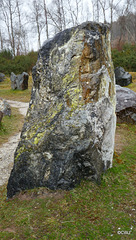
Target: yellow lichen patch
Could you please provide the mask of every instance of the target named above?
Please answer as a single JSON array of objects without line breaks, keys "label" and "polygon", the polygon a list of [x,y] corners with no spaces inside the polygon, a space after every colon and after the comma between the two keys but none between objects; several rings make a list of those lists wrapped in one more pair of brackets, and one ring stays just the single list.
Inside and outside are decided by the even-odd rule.
[{"label": "yellow lichen patch", "polygon": [[[45,134],[48,129],[48,126],[45,131],[44,128],[44,127],[45,126],[51,122],[56,115],[57,114],[61,111],[63,104],[64,103],[55,103],[55,105],[54,105],[49,109],[47,118],[46,118],[43,126],[43,121],[39,122],[36,122],[29,130],[28,129],[24,135],[25,139],[28,140],[35,138],[34,139],[32,142],[35,144],[38,144],[40,140],[44,137]],[[41,129],[42,129],[44,130],[38,133],[37,132]]]},{"label": "yellow lichen patch", "polygon": [[[49,110],[48,114],[48,118],[46,120],[45,125],[49,124],[53,119],[56,115],[57,114],[60,112],[63,105],[62,103],[57,104],[59,105],[51,106],[53,107]],[[36,137],[34,139],[33,143],[36,145],[43,139],[45,134],[48,135],[48,131],[54,130],[53,129],[55,125],[52,125],[49,127],[46,126],[46,129],[42,132],[38,133]]]},{"label": "yellow lichen patch", "polygon": [[46,121],[46,123],[50,123],[52,121],[56,114],[57,114],[61,111],[63,104],[64,103],[57,103],[51,107],[48,112],[48,117]]},{"label": "yellow lichen patch", "polygon": [[38,123],[35,123],[29,130],[28,129],[24,135],[26,139],[26,140],[31,139],[33,138],[36,133],[38,129],[42,124]]},{"label": "yellow lichen patch", "polygon": [[31,107],[31,109],[34,109],[34,104],[32,104]]},{"label": "yellow lichen patch", "polygon": [[82,96],[82,89],[79,83],[76,84],[72,86],[71,84],[71,88],[68,90],[67,91],[66,95],[64,96],[66,100],[66,102],[68,106],[68,108],[69,106],[72,110],[73,106],[75,110],[80,104],[81,100],[80,96]]},{"label": "yellow lichen patch", "polygon": [[79,72],[75,71],[76,67],[74,65],[73,68],[70,69],[70,73],[67,74],[63,77],[62,82],[62,87],[67,89],[67,88],[73,81],[74,83],[77,78],[78,80],[78,73]]},{"label": "yellow lichen patch", "polygon": [[15,163],[17,161],[20,155],[24,152],[25,152],[25,145],[24,145],[18,149],[17,152],[17,156],[15,158]]},{"label": "yellow lichen patch", "polygon": [[33,143],[36,145],[43,139],[44,139],[45,134],[46,134],[46,138],[50,133],[53,129],[54,129],[55,125],[51,125],[50,127],[46,127],[46,129],[42,132],[37,134],[37,135],[34,139]]},{"label": "yellow lichen patch", "polygon": [[43,138],[43,137],[46,132],[45,130],[44,132],[40,133],[37,134],[37,137],[34,138],[34,144],[38,144],[39,140]]}]

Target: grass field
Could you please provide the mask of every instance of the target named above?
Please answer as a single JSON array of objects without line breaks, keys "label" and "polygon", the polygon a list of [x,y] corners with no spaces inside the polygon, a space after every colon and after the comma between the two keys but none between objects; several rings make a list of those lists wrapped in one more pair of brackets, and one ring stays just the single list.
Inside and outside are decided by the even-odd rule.
[{"label": "grass field", "polygon": [[[55,191],[55,192],[42,188],[31,190],[22,193],[10,200],[6,200],[6,185],[0,188],[0,215],[1,219],[0,224],[0,239],[53,239],[70,239],[68,240],[75,239],[93,239],[99,239],[103,240],[108,239],[135,239],[136,233],[136,203],[135,180],[136,166],[135,162],[136,158],[136,140],[135,136],[136,132],[136,127],[129,125],[124,126],[129,133],[129,137],[131,137],[131,142],[126,146],[125,144],[121,155],[115,153],[113,167],[103,175],[101,185],[97,185],[94,183],[87,181],[82,181],[82,183],[73,190],[67,192],[65,191]],[[121,231],[124,235],[119,235]]]},{"label": "grass field", "polygon": [[[99,185],[89,181],[82,181],[81,184],[71,191],[53,191],[43,188],[39,188],[23,192],[16,196],[10,200],[6,200],[6,185],[0,187],[0,239],[31,240],[37,239],[44,240],[85,240],[108,240],[106,239],[121,240],[127,239],[136,240],[136,230],[136,176],[136,125],[126,124],[117,124],[115,144],[115,151],[113,163],[113,167],[106,172],[102,177],[101,184]],[[12,117],[11,120],[7,119],[8,124],[3,121],[3,128],[11,127],[14,119]],[[128,87],[135,90],[135,79]],[[6,90],[9,91],[8,87],[5,86],[2,91]],[[19,114],[13,113],[14,117]],[[22,95],[27,93],[24,90]],[[18,100],[20,100],[20,95],[18,95]],[[10,99],[13,95],[11,93]]]},{"label": "grass field", "polygon": [[28,89],[24,90],[25,91],[17,90],[12,90],[11,87],[11,83],[10,78],[7,77],[3,82],[0,82],[0,97],[3,98],[10,100],[20,101],[25,102],[29,102],[30,100],[31,93],[32,83],[32,76],[29,76],[28,85]]},{"label": "grass field", "polygon": [[1,123],[0,124],[0,145],[6,142],[7,142],[8,138],[13,135],[17,132],[19,132],[22,128],[24,120],[24,117],[20,114],[18,109],[14,108],[11,108],[11,114],[12,112],[11,116],[4,116]]},{"label": "grass field", "polygon": [[129,86],[130,89],[136,92],[136,72],[130,72],[130,73],[132,76],[132,82]]}]

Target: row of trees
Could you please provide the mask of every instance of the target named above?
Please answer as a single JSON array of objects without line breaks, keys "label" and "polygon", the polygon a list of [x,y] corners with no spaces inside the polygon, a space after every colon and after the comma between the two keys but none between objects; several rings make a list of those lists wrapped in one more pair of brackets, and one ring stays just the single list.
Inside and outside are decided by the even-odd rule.
[{"label": "row of trees", "polygon": [[[15,74],[19,74],[25,71],[31,74],[32,67],[36,64],[38,53],[32,51],[25,55],[16,56],[13,58],[12,52],[9,50],[2,50],[0,53],[0,71],[9,76],[10,76],[11,72],[14,72]],[[114,65],[114,67],[122,66],[126,71],[135,72],[136,70],[136,44],[132,45],[132,44],[127,43],[122,46],[122,50],[120,51],[119,51],[116,49],[112,49],[112,57]]]},{"label": "row of trees", "polygon": [[2,50],[0,53],[0,72],[1,72],[9,76],[10,76],[11,72],[14,72],[15,74],[19,74],[23,72],[27,72],[27,73],[31,74],[32,68],[36,63],[38,55],[37,52],[32,51],[25,55],[22,55],[16,56],[13,58],[12,52],[9,50]]},{"label": "row of trees", "polygon": [[112,52],[112,58],[114,65],[115,68],[119,66],[121,66],[127,71],[132,72],[136,72],[136,44],[132,45],[132,44],[127,43],[122,46],[122,50],[118,51],[117,49],[113,49]]},{"label": "row of trees", "polygon": [[[111,28],[113,29],[112,34],[115,38],[116,28],[114,23],[118,18],[118,23],[120,28],[119,32],[123,35],[124,28],[130,36],[136,41],[136,0],[69,0],[28,0],[0,0],[0,50],[7,49],[12,50],[13,56],[25,54],[31,49],[31,45],[32,41],[37,41],[38,45],[38,48],[41,47],[41,42],[51,37],[58,32],[63,30],[69,27],[75,26],[79,24],[84,21],[91,20],[95,21],[108,22],[111,24]],[[124,16],[126,20],[126,16],[130,16],[127,20],[132,23],[129,24],[124,21]],[[134,25],[132,33],[131,26]]]}]

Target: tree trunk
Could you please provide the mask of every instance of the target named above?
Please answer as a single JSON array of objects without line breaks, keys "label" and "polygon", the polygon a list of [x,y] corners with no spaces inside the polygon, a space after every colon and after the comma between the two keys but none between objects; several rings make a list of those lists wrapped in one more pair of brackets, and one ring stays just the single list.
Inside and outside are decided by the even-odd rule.
[{"label": "tree trunk", "polygon": [[47,13],[46,0],[43,0],[44,8],[45,24],[46,24],[46,36],[48,40],[49,37],[48,24],[48,17]]}]

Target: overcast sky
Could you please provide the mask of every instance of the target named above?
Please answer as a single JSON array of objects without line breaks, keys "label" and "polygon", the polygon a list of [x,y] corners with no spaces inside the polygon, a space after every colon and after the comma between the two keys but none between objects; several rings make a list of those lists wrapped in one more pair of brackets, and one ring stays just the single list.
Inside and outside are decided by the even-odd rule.
[{"label": "overcast sky", "polygon": [[[37,31],[35,25],[36,25],[35,22],[36,21],[30,21],[30,17],[32,16],[32,11],[31,13],[32,8],[32,4],[33,0],[24,0],[23,2],[19,1],[22,3],[21,7],[21,12],[23,15],[24,16],[20,19],[23,23],[25,29],[27,29],[27,32],[26,37],[28,38],[29,46],[28,48],[30,52],[32,50],[37,51],[38,49],[38,36]],[[90,0],[82,0],[82,7],[79,8],[79,16],[78,20],[79,24],[87,20],[89,21],[93,21],[93,14],[92,1]],[[2,32],[5,34],[6,38],[8,34],[7,33],[6,25],[4,25],[4,20],[2,23],[2,21],[0,22],[1,26],[0,25]],[[41,45],[46,39],[46,32],[45,27],[42,31],[41,38]],[[51,2],[53,1],[51,0],[46,0],[47,7],[51,10],[53,10],[54,6]],[[53,27],[50,24],[49,26],[49,36],[52,37],[53,37],[54,33],[55,32]],[[126,0],[114,0],[114,3],[119,2],[123,4],[124,1],[128,1]],[[72,8],[73,12],[75,10],[74,6],[75,0],[71,0],[72,5],[73,9]],[[110,9],[108,9],[106,13],[106,20],[108,20],[108,15],[110,11]],[[99,21],[103,22],[103,16],[101,13],[99,20]],[[67,5],[68,1],[66,0],[65,4]],[[68,18],[72,17],[69,14]],[[26,13],[27,15],[29,17],[26,17]],[[94,0],[93,0],[94,2],[96,1]],[[40,3],[40,2],[41,1],[37,2]],[[70,26],[71,25],[67,26],[70,27]],[[5,30],[6,28],[6,32]]]},{"label": "overcast sky", "polygon": [[[80,23],[86,21],[86,20],[93,21],[92,2],[91,0],[83,0],[83,5],[82,14],[83,12],[86,14],[82,15]],[[34,37],[33,35],[33,41],[30,41],[30,48],[34,49],[32,50],[36,50],[38,49],[38,45],[37,41],[36,36]],[[42,32],[41,41],[42,44],[46,39],[45,28]],[[114,0],[114,4],[118,3],[119,1],[120,6],[123,5],[123,4],[125,0]],[[106,12],[106,19],[108,22],[109,18],[108,20],[108,14],[110,17],[110,10],[109,8]],[[103,22],[103,16],[101,13],[100,18],[100,22]],[[46,0],[47,4],[47,6],[50,2],[51,4],[51,0]],[[29,0],[30,3],[33,0]],[[115,20],[115,15],[114,18]],[[51,32],[53,32],[52,30]],[[73,1],[74,3],[74,0]],[[31,7],[31,4],[30,5]],[[51,34],[50,35],[51,37]]]},{"label": "overcast sky", "polygon": [[[85,9],[81,9],[83,10],[81,11],[88,12],[88,20],[92,21],[93,20],[92,15],[92,5],[91,0],[83,0],[84,8]],[[30,50],[32,50],[37,51],[38,49],[37,37],[34,33],[32,39],[29,40],[29,46]],[[46,37],[45,28],[42,32],[41,39],[41,43],[43,44],[46,39]],[[26,2],[25,9],[27,9],[27,11],[29,11],[28,9],[28,5],[27,3],[29,2]],[[84,17],[84,19],[80,21],[83,22],[85,18],[85,21],[87,17],[87,13]],[[47,3],[51,3],[51,0],[47,0]],[[31,4],[32,0],[29,0],[30,5],[31,7]],[[54,37],[53,36],[54,34],[54,32],[52,36],[51,35],[50,33],[50,37]],[[31,31],[30,29],[29,31]]]}]

